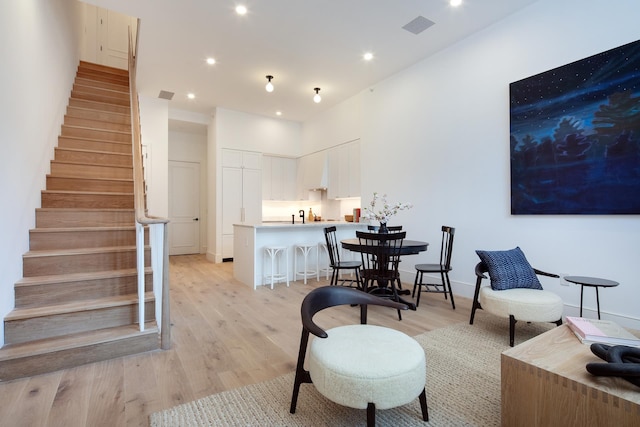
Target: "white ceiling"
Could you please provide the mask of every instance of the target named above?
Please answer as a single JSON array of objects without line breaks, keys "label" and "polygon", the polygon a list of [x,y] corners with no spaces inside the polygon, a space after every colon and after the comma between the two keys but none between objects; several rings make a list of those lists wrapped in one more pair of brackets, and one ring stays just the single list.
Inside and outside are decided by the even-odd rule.
[{"label": "white ceiling", "polygon": [[[217,107],[277,118],[276,111],[282,111],[282,119],[302,121],[346,99],[456,42],[533,3],[538,0],[464,0],[460,8],[453,8],[444,0],[84,0],[89,3],[141,19],[138,72],[139,93],[156,98],[161,90],[175,92],[169,108],[208,114]],[[416,35],[401,28],[419,15],[432,21],[436,24]],[[238,16],[234,11],[235,5],[244,2],[250,12],[244,16]],[[264,88],[267,74],[273,75],[274,92],[268,94]],[[316,105],[312,100],[314,87],[321,87],[322,102]],[[362,60],[362,54],[369,50],[376,56],[369,63]],[[204,62],[209,55],[218,61],[213,67]],[[197,95],[193,101],[186,98],[189,91]]]}]

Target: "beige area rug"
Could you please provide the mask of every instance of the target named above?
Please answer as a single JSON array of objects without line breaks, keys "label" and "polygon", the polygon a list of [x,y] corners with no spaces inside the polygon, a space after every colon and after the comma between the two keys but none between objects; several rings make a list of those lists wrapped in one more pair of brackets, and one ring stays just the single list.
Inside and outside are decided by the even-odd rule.
[{"label": "beige area rug", "polygon": [[[422,421],[418,399],[403,407],[376,411],[377,426],[500,426],[500,353],[508,348],[508,319],[499,319],[479,310],[473,325],[462,323],[424,333],[414,337],[425,350],[427,363],[427,398],[430,421],[426,423]],[[366,411],[347,408],[331,402],[318,393],[311,384],[302,384],[295,414],[290,414],[289,409],[294,376],[294,372],[271,380],[216,394],[152,414],[150,420],[152,427],[177,426],[347,426],[366,425]],[[516,327],[516,345],[553,327],[553,324],[529,324],[519,321]]]}]

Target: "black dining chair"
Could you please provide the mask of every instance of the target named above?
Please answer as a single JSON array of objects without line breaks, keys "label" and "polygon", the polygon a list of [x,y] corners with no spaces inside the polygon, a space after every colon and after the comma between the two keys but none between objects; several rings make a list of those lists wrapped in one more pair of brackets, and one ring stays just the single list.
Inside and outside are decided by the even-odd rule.
[{"label": "black dining chair", "polygon": [[[362,287],[360,271],[362,264],[360,261],[342,261],[340,258],[340,251],[336,235],[336,226],[332,226],[324,228],[325,237],[332,273],[330,285],[337,285],[340,283],[344,284],[349,281],[349,286],[353,287],[355,281],[355,287],[360,288]],[[349,271],[355,273],[355,280],[353,277],[346,279],[341,278],[341,273],[344,271]]]},{"label": "black dining chair", "polygon": [[[390,233],[398,232],[402,231],[403,226],[401,225],[397,225],[399,226],[388,226],[387,229]],[[370,231],[375,232],[379,232],[380,226],[370,225],[368,225],[367,228]],[[400,282],[398,284],[398,289],[402,289],[402,286]]]},{"label": "black dining chair", "polygon": [[[452,307],[455,311],[455,304],[448,272],[452,271],[451,260],[455,232],[455,228],[447,226],[442,226],[442,237],[439,263],[425,264],[419,264],[415,265],[416,273],[412,295],[414,298],[417,292],[416,308],[419,305],[421,292],[432,293],[443,293],[447,300],[447,294],[450,296]],[[424,273],[436,273],[440,275],[440,282],[429,281],[424,279]]]},{"label": "black dining chair", "polygon": [[[406,236],[406,232],[383,233],[356,231],[356,236],[359,240],[361,248],[362,271],[361,272],[363,290],[368,293],[382,297],[389,298],[397,302],[404,302],[399,298],[396,285],[400,285],[400,275],[398,269],[401,253],[403,240]],[[399,320],[403,320],[399,309],[398,314]]]}]

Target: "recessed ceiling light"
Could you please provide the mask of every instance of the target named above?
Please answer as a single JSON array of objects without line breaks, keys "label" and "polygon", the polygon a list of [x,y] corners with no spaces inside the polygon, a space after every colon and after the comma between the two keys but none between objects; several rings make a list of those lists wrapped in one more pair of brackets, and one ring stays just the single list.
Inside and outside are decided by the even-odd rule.
[{"label": "recessed ceiling light", "polygon": [[364,60],[369,61],[373,59],[373,53],[369,52],[365,52],[363,56]]},{"label": "recessed ceiling light", "polygon": [[453,7],[457,7],[461,5],[462,4],[462,0],[450,0],[450,5]]},{"label": "recessed ceiling light", "polygon": [[190,99],[195,99],[195,94],[191,93],[188,93],[187,96]]},{"label": "recessed ceiling light", "polygon": [[276,115],[279,116],[283,115],[282,114],[282,112],[280,111],[276,111]]},{"label": "recessed ceiling light", "polygon": [[207,64],[212,65],[213,65],[217,62],[216,61],[213,57],[210,57],[206,59]]},{"label": "recessed ceiling light", "polygon": [[237,5],[235,9],[236,13],[239,15],[244,15],[247,13],[247,9],[246,6],[242,5]]}]

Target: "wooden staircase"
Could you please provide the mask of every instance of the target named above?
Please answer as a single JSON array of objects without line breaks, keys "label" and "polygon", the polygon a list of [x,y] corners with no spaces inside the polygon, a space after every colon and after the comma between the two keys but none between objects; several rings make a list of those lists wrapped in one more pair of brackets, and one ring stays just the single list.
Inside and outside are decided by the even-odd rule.
[{"label": "wooden staircase", "polygon": [[148,264],[145,271],[145,332],[139,332],[134,207],[129,84],[127,71],[88,63],[80,62],[55,154],[42,196],[41,208],[36,210],[36,228],[30,231],[30,250],[23,257],[23,278],[15,284],[15,309],[4,318],[5,345],[0,351],[0,382],[160,348],[158,330],[155,320],[151,270]]}]

